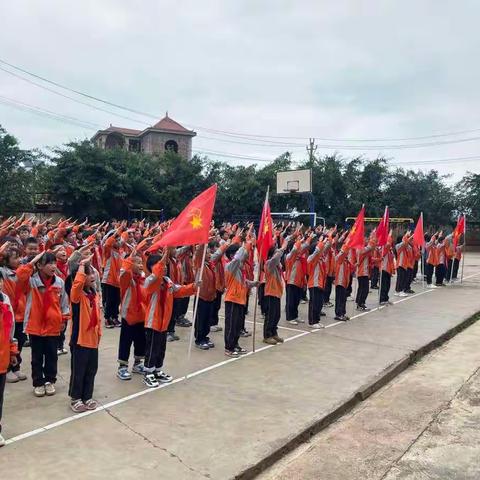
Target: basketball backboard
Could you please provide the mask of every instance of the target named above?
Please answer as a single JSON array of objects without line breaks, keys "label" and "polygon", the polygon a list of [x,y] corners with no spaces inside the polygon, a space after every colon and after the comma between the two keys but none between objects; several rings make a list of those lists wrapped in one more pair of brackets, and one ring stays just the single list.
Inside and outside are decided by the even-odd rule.
[{"label": "basketball backboard", "polygon": [[300,193],[312,192],[312,169],[304,169],[302,170],[293,170],[277,172],[277,194]]}]

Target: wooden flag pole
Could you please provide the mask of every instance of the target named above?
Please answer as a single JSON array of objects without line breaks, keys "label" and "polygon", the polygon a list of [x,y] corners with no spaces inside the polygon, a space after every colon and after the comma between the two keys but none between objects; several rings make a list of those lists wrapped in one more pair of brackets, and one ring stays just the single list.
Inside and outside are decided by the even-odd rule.
[{"label": "wooden flag pole", "polygon": [[[197,314],[199,297],[200,287],[197,287],[196,292],[194,299],[194,304],[192,324],[190,332],[189,344],[188,349],[187,359],[185,371],[185,379],[189,378],[188,377],[188,369],[190,364],[192,347],[193,343],[195,326]],[[207,248],[207,243],[205,243],[202,257],[202,261],[199,274],[196,281],[201,281],[203,277],[204,268]]]}]

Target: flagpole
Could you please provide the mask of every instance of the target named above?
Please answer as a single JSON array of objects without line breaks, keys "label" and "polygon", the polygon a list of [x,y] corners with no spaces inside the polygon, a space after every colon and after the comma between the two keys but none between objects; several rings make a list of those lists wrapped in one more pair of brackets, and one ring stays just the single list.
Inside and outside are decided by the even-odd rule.
[{"label": "flagpole", "polygon": [[[188,377],[188,368],[190,363],[192,347],[193,343],[195,326],[197,314],[200,289],[199,285],[196,290],[194,301],[194,305],[192,326],[190,332],[189,344],[188,349],[187,360],[185,372],[185,379],[189,378]],[[203,276],[206,255],[207,247],[207,243],[205,243],[204,246],[201,265],[199,274],[196,280],[197,282],[202,280]]]},{"label": "flagpole", "polygon": [[383,272],[383,260],[384,250],[384,246],[382,246],[381,249],[380,254],[381,256],[379,270],[380,270],[379,275],[379,279],[378,298],[378,307],[380,307],[381,299],[382,276]]},{"label": "flagpole", "polygon": [[[464,232],[463,247],[462,262],[462,266],[461,279],[460,283],[463,283],[464,271],[464,266],[466,250],[467,243],[466,242],[467,224],[466,220],[466,216],[464,213]],[[452,268],[453,270],[453,266],[452,264]]]}]

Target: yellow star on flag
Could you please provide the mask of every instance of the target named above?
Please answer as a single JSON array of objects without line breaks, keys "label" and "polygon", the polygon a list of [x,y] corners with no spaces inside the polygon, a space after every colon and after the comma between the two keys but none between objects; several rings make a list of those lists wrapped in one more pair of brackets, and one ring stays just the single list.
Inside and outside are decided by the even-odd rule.
[{"label": "yellow star on flag", "polygon": [[195,230],[199,229],[203,227],[202,222],[201,210],[200,209],[196,209],[192,212],[191,217],[191,219],[189,223],[191,224],[193,229]]}]

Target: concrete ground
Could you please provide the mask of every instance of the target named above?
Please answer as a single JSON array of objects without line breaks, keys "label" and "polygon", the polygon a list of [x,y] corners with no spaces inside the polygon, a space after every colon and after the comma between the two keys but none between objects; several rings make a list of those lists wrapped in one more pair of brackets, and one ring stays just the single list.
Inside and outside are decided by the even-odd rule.
[{"label": "concrete ground", "polygon": [[[106,331],[100,350],[100,365],[94,393],[103,406],[94,413],[73,415],[68,406],[69,355],[60,358],[56,397],[33,398],[30,381],[7,385],[3,422],[4,434],[9,444],[0,451],[0,470],[14,463],[18,478],[47,478],[50,472],[75,472],[76,477],[102,478],[113,473],[119,479],[137,478],[144,474],[155,474],[161,478],[190,479],[202,478],[227,479],[242,474],[246,478],[275,459],[281,449],[296,447],[300,433],[316,430],[332,412],[347,410],[372,389],[374,385],[407,365],[415,354],[480,310],[480,254],[467,256],[464,283],[434,290],[423,290],[420,282],[415,285],[416,294],[403,299],[392,298],[396,305],[360,314],[347,323],[334,322],[332,309],[327,309],[326,329],[312,332],[304,322],[296,328],[281,322],[281,334],[287,340],[284,345],[268,346],[260,342],[261,331],[257,332],[257,351],[239,359],[227,359],[223,354],[223,333],[211,334],[218,348],[205,352],[194,349],[190,362],[186,361],[189,329],[178,329],[182,340],[168,344],[165,370],[176,377],[174,383],[151,391],[144,388],[138,376],[125,383],[115,378],[117,346],[119,330]],[[368,302],[373,307],[376,303],[376,292],[372,292]],[[25,370],[29,372],[28,348],[25,352]],[[251,348],[251,338],[240,341],[245,346]],[[306,318],[306,305],[301,305],[301,317]]]},{"label": "concrete ground", "polygon": [[389,480],[446,479],[476,480],[480,479],[480,348],[480,322],[477,322],[403,373],[340,420],[318,434],[259,476],[258,480],[316,480],[320,479],[339,480]]}]

